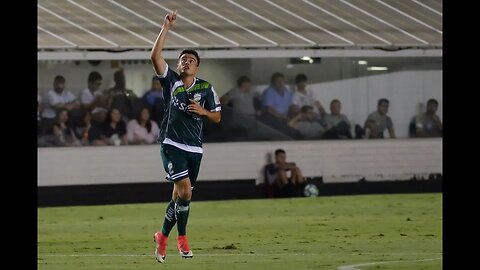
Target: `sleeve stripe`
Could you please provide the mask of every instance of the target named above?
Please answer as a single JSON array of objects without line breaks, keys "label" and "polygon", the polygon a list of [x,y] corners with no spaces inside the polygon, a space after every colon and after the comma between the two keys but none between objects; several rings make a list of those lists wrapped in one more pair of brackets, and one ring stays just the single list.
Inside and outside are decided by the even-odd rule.
[{"label": "sleeve stripe", "polygon": [[154,70],[155,73],[157,77],[161,78],[165,78],[167,75],[169,68],[168,64],[167,63],[164,73],[160,75],[156,73],[156,70]]}]

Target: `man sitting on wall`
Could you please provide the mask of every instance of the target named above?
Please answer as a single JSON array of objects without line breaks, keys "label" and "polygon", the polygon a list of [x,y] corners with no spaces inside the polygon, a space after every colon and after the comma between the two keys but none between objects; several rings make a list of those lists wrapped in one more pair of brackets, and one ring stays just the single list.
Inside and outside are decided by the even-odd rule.
[{"label": "man sitting on wall", "polygon": [[292,197],[300,194],[303,189],[305,184],[305,180],[300,169],[292,162],[286,162],[286,154],[285,150],[281,149],[277,149],[275,152],[275,162],[269,164],[265,166],[265,185],[267,185],[267,197]]}]

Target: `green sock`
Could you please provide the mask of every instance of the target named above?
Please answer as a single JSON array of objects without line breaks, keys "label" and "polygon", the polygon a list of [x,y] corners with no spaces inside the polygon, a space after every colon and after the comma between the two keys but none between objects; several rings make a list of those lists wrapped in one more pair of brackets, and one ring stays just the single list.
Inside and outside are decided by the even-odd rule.
[{"label": "green sock", "polygon": [[167,208],[166,211],[164,222],[162,228],[162,233],[166,236],[170,235],[169,234],[176,222],[175,207],[175,203],[172,199],[169,203]]},{"label": "green sock", "polygon": [[178,224],[177,223],[178,234],[179,236],[186,235],[186,227],[188,219],[189,211],[189,205],[190,201],[185,200],[178,197],[176,202],[175,209],[176,217]]}]

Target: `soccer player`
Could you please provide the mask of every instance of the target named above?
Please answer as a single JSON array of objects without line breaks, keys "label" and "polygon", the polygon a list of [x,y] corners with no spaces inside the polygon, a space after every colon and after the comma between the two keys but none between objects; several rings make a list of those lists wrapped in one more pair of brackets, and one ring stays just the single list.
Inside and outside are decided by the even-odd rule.
[{"label": "soccer player", "polygon": [[163,89],[163,93],[166,111],[162,122],[159,140],[161,145],[160,152],[163,162],[164,168],[167,173],[166,180],[174,183],[172,198],[167,207],[162,229],[154,234],[156,245],[155,256],[158,262],[164,262],[166,255],[165,251],[169,234],[176,223],[178,231],[177,245],[180,255],[185,258],[192,258],[193,254],[188,244],[186,233],[186,227],[189,214],[189,206],[194,185],[198,176],[202,154],[202,126],[204,118],[216,123],[220,122],[221,116],[221,108],[219,99],[211,83],[195,77],[199,69],[200,59],[197,52],[193,50],[182,50],[177,67],[179,74],[170,69],[161,54],[165,43],[166,35],[177,19],[177,11],[166,14],[162,28],[151,51],[151,58],[155,72],[160,79]]}]

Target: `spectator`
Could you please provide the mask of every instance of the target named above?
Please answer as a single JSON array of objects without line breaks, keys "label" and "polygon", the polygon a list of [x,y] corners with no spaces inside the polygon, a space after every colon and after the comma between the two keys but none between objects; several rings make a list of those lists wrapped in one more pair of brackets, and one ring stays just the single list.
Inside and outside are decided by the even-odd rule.
[{"label": "spectator", "polygon": [[269,118],[273,123],[277,122],[281,122],[286,123],[289,119],[288,114],[289,116],[290,107],[292,104],[292,95],[285,85],[285,76],[281,73],[274,73],[271,77],[271,85],[265,89],[262,95],[263,114]]},{"label": "spectator", "polygon": [[435,99],[429,99],[427,102],[427,107],[425,112],[419,115],[414,118],[415,122],[415,137],[442,137],[442,129],[443,127],[440,119],[436,113],[438,106],[438,101]]},{"label": "spectator", "polygon": [[276,129],[286,135],[294,139],[301,138],[301,134],[296,130],[288,126],[289,117],[291,108],[292,94],[285,84],[285,78],[283,74],[279,73],[274,73],[271,78],[271,85],[265,89],[262,95],[262,114],[260,118],[264,123]]},{"label": "spectator", "polygon": [[331,113],[324,116],[322,122],[326,130],[326,131],[321,138],[328,139],[352,139],[351,128],[351,124],[345,114],[341,114],[341,102],[337,99],[333,99],[330,104],[330,109]]},{"label": "spectator", "polygon": [[306,105],[301,108],[301,109],[299,114],[294,117],[288,122],[288,126],[295,129],[295,130],[299,131],[303,139],[320,139],[322,135],[325,131],[325,129],[319,122],[315,121],[315,114],[312,106]]},{"label": "spectator", "polygon": [[117,108],[126,122],[133,118],[134,112],[140,101],[136,95],[132,90],[126,88],[125,76],[122,68],[114,73],[114,77],[115,85],[111,88],[106,91],[108,98],[107,104],[109,109]]},{"label": "spectator", "polygon": [[254,101],[257,96],[252,90],[252,82],[250,78],[246,76],[240,76],[237,80],[237,88],[232,89],[220,98],[221,104],[225,106],[231,106],[234,112],[240,114],[247,116],[254,116],[257,114],[254,105]]},{"label": "spectator", "polygon": [[106,145],[101,138],[101,133],[99,128],[96,123],[92,124],[92,114],[89,110],[83,109],[81,114],[77,122],[74,127],[74,132],[77,139],[78,139],[82,146],[97,145]]},{"label": "spectator", "polygon": [[80,94],[80,98],[79,98],[82,108],[86,109],[91,111],[93,121],[99,123],[103,123],[107,112],[107,102],[106,97],[103,96],[99,90],[102,83],[102,78],[101,74],[95,71],[91,71],[88,77],[87,86]]},{"label": "spectator", "polygon": [[231,90],[221,97],[220,100],[221,104],[232,108],[233,115],[232,116],[232,126],[237,127],[249,128],[253,128],[255,119],[257,112],[254,107],[255,99],[259,97],[252,91],[252,82],[250,78],[246,76],[240,76],[237,80],[237,87]]},{"label": "spectator", "polygon": [[265,166],[266,182],[265,184],[273,187],[273,196],[278,197],[291,197],[296,195],[298,196],[303,189],[305,184],[305,180],[300,169],[292,162],[286,162],[286,152],[282,149],[276,149],[275,152],[275,162],[269,164]]},{"label": "spectator", "polygon": [[80,103],[76,99],[74,95],[69,91],[65,91],[65,79],[62,75],[57,75],[54,79],[53,86],[53,90],[49,90],[47,93],[45,104],[46,105],[43,111],[42,116],[45,121],[53,122],[56,116],[56,111],[62,109],[66,109],[70,114],[74,110],[80,108]]},{"label": "spectator", "polygon": [[150,113],[148,108],[143,108],[135,119],[130,120],[127,125],[127,136],[129,144],[151,144],[155,142],[160,133],[160,130],[158,126],[155,122],[150,120]]},{"label": "spectator", "polygon": [[101,138],[104,142],[104,145],[126,145],[128,144],[126,127],[125,123],[122,118],[122,116],[119,110],[113,107],[107,114],[105,118],[105,121],[101,128]]},{"label": "spectator", "polygon": [[365,122],[364,127],[365,133],[365,137],[369,139],[384,138],[384,132],[387,128],[390,138],[395,138],[395,133],[392,120],[389,116],[386,115],[388,111],[389,106],[389,102],[387,98],[383,98],[378,100],[377,106],[377,110],[369,114]]},{"label": "spectator", "polygon": [[60,108],[56,114],[55,122],[52,132],[55,139],[55,146],[81,146],[80,142],[76,138],[70,124],[69,119],[69,111],[65,108]]},{"label": "spectator", "polygon": [[163,89],[161,85],[160,80],[157,76],[153,76],[151,83],[151,88],[145,92],[145,93],[142,97],[143,105],[148,107],[151,112],[152,112],[151,119],[156,122],[159,127],[163,119],[165,106],[164,107]]},{"label": "spectator", "polygon": [[292,101],[291,114],[292,117],[300,113],[301,108],[308,105],[312,107],[315,115],[315,119],[320,120],[321,116],[326,114],[325,110],[321,104],[320,101],[315,99],[312,91],[307,86],[307,76],[304,74],[298,74],[295,78],[295,84],[294,92],[292,97]]}]

